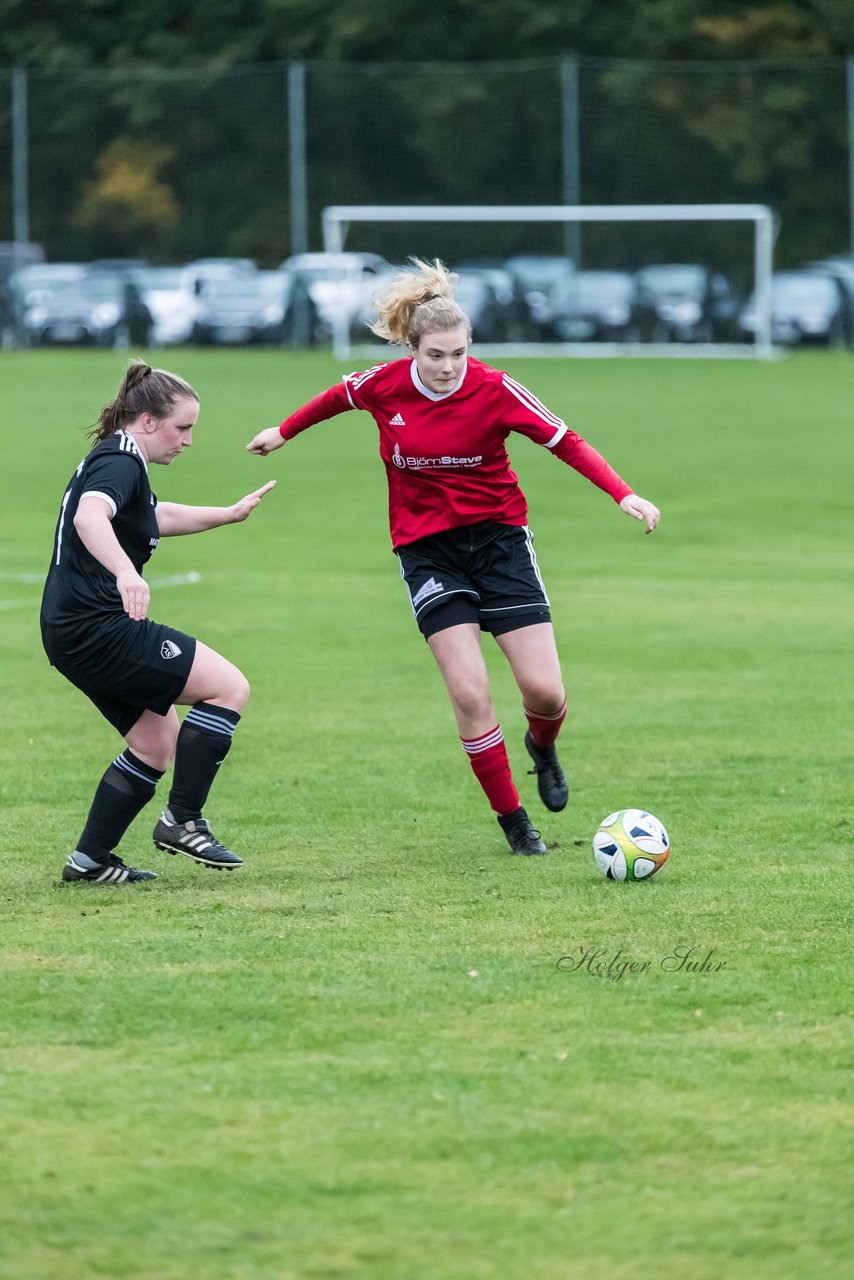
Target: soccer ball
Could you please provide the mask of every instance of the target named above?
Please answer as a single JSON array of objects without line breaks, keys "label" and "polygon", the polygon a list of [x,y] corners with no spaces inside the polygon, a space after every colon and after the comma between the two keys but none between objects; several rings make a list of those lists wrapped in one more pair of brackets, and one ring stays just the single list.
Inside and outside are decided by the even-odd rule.
[{"label": "soccer ball", "polygon": [[593,851],[597,868],[609,879],[623,881],[649,880],[662,869],[669,858],[670,846],[668,834],[662,823],[650,813],[639,809],[625,809],[611,814],[603,820],[593,838]]}]

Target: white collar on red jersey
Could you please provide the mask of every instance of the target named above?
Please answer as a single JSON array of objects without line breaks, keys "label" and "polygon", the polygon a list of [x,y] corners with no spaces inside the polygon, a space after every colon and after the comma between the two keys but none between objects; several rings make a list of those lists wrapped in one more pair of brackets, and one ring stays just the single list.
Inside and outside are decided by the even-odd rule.
[{"label": "white collar on red jersey", "polygon": [[410,365],[413,384],[421,394],[433,401],[441,401],[452,395],[459,390],[462,385],[466,375],[467,367],[467,360],[457,382],[448,392],[442,393],[437,393],[428,389],[420,378],[418,373],[415,359],[413,358]]}]

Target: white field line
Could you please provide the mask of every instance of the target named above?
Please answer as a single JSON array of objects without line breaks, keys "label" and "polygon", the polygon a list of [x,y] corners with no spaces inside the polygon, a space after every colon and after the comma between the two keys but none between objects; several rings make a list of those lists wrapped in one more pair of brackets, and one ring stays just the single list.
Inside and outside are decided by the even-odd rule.
[{"label": "white field line", "polygon": [[[201,574],[195,571],[184,574],[155,577],[149,580],[149,585],[154,589],[194,585],[201,581]],[[0,582],[5,582],[26,585],[44,585],[44,574],[0,572]],[[0,612],[23,607],[33,607],[34,601],[31,596],[29,599],[20,599],[0,600]]]},{"label": "white field line", "polygon": [[150,578],[149,585],[153,588],[157,588],[190,585],[195,585],[201,581],[201,574],[196,571],[191,571],[186,574]]}]

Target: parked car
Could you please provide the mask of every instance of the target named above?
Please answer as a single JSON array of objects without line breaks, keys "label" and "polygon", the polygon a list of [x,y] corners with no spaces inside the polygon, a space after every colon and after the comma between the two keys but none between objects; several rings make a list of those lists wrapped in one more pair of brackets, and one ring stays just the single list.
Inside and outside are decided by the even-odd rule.
[{"label": "parked car", "polygon": [[0,348],[6,349],[16,344],[14,301],[13,292],[5,280],[0,282]]},{"label": "parked car", "polygon": [[471,321],[473,341],[483,343],[507,341],[508,317],[505,307],[502,303],[490,278],[482,271],[463,267],[456,270],[459,278],[455,293],[456,300]]},{"label": "parked car", "polygon": [[642,341],[665,342],[704,342],[733,340],[738,330],[739,300],[731,284],[722,273],[698,264],[668,263],[646,267],[635,273],[635,296],[631,321]]},{"label": "parked car", "polygon": [[15,313],[16,315],[15,296],[10,280],[13,274],[27,266],[44,263],[45,257],[43,245],[30,242],[13,242],[0,242],[0,343],[4,348],[14,345],[16,338]]},{"label": "parked car", "polygon": [[575,266],[571,259],[559,256],[541,255],[519,255],[506,259],[506,267],[518,284],[526,304],[528,315],[527,321],[530,334],[536,338],[552,338],[558,336],[554,327],[554,303],[556,295],[564,292],[570,285],[575,273]]},{"label": "parked car", "polygon": [[[771,334],[773,342],[788,346],[812,344],[840,347],[852,342],[852,309],[843,287],[837,279],[825,273],[800,269],[777,272],[772,276],[772,297]],[[758,318],[755,296],[751,296],[740,316],[740,326],[746,338],[754,338],[757,330]]]},{"label": "parked car", "polygon": [[25,304],[21,322],[29,345],[56,344],[91,345],[103,347],[126,347],[132,343],[144,347],[149,344],[152,330],[152,316],[133,283],[121,276],[106,271],[86,272],[80,277],[56,281]]},{"label": "parked car", "polygon": [[854,293],[854,258],[848,257],[832,257],[826,259],[810,261],[802,264],[800,269],[804,269],[834,276],[846,283],[850,290]]},{"label": "parked car", "polygon": [[373,253],[345,252],[340,253],[312,252],[290,256],[281,265],[281,270],[288,272],[292,279],[297,298],[306,298],[313,312],[308,339],[310,345],[327,341],[335,330],[351,331],[360,324],[381,279],[391,270],[390,265],[382,256]]},{"label": "parked car", "polygon": [[265,343],[281,344],[288,337],[288,314],[292,290],[292,279],[286,271],[245,271],[209,285],[201,299],[193,334],[194,340],[201,343],[234,344]]},{"label": "parked car", "polygon": [[58,262],[28,265],[18,269],[10,275],[9,282],[18,309],[22,309],[32,304],[45,296],[53,285],[66,281],[80,280],[88,273],[85,264],[70,262]]},{"label": "parked car", "polygon": [[845,298],[845,343],[850,347],[854,347],[854,259],[841,257],[805,263],[802,268],[818,274],[831,276],[839,283]]},{"label": "parked car", "polygon": [[558,336],[570,341],[593,341],[608,342],[630,340],[635,336],[632,329],[632,306],[634,294],[634,280],[629,272],[604,270],[584,270],[576,273],[564,288],[555,296],[553,326]]},{"label": "parked car", "polygon": [[0,241],[0,281],[5,282],[13,272],[26,266],[44,263],[45,259],[45,251],[41,244],[30,242]]},{"label": "parked car", "polygon": [[182,267],[184,287],[198,296],[202,295],[210,285],[238,274],[256,271],[256,262],[248,258],[227,257],[199,258]]},{"label": "parked car", "polygon": [[30,340],[26,320],[28,311],[47,298],[50,288],[60,282],[72,280],[81,280],[86,274],[85,265],[77,263],[44,263],[21,267],[11,275],[8,282],[8,297],[9,319],[14,345],[27,345]]},{"label": "parked car", "polygon": [[490,285],[502,310],[503,341],[520,342],[537,336],[531,329],[529,313],[521,283],[502,261],[490,259],[469,259],[461,263],[453,269],[461,275],[477,274]]},{"label": "parked car", "polygon": [[145,268],[149,265],[145,259],[139,258],[121,257],[123,258],[101,258],[88,261],[88,267],[89,271],[106,271],[118,274],[125,274]]},{"label": "parked car", "polygon": [[151,345],[161,346],[185,343],[191,339],[195,323],[200,311],[199,298],[191,288],[182,267],[156,267],[146,266],[131,270],[129,274],[152,317]]}]

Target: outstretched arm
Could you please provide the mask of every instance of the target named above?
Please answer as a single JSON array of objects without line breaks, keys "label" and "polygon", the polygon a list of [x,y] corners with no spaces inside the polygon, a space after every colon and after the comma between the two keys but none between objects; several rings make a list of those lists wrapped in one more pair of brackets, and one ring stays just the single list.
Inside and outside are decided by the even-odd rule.
[{"label": "outstretched arm", "polygon": [[348,391],[347,387],[343,381],[316,396],[284,420],[279,427],[266,429],[257,434],[246,446],[247,450],[259,456],[263,456],[280,447],[285,441],[293,439],[297,434],[311,426],[354,408],[359,407]]},{"label": "outstretched arm", "polygon": [[203,507],[163,502],[158,504],[156,515],[160,534],[164,537],[195,533],[245,520],[258,505],[267,492],[275,486],[276,480],[271,480],[257,490],[247,495],[229,507]]}]

